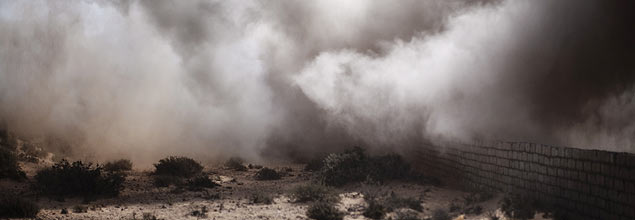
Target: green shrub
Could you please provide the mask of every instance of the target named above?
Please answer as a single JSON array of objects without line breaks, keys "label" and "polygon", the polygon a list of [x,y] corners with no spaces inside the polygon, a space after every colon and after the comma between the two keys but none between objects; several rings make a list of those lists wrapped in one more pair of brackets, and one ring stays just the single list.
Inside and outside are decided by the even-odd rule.
[{"label": "green shrub", "polygon": [[334,194],[330,188],[321,185],[313,184],[309,184],[307,185],[303,185],[297,186],[292,190],[291,197],[297,202],[325,201],[336,201],[337,195]]},{"label": "green shrub", "polygon": [[8,149],[4,148],[0,148],[0,179],[5,178],[10,178],[16,180],[22,180],[26,178],[25,173],[21,169],[18,163],[16,155]]},{"label": "green shrub", "polygon": [[226,168],[238,171],[247,171],[247,167],[243,165],[244,161],[242,158],[236,157],[231,157],[230,159],[226,161],[224,165]]},{"label": "green shrub", "polygon": [[179,157],[172,156],[162,159],[156,164],[154,164],[155,168],[154,175],[165,175],[183,177],[190,177],[198,175],[202,172],[203,168],[198,162],[190,158],[184,157]]},{"label": "green shrub", "polygon": [[450,220],[451,218],[447,211],[444,209],[437,209],[433,211],[432,220]]},{"label": "green shrub", "polygon": [[276,171],[270,168],[266,168],[266,167],[261,169],[256,173],[255,178],[257,180],[277,180],[281,178],[281,175]]},{"label": "green shrub", "polygon": [[102,172],[102,167],[98,166],[93,166],[91,162],[86,164],[81,161],[76,161],[70,164],[67,160],[63,160],[51,167],[40,170],[35,176],[35,188],[43,194],[61,196],[82,196],[86,197],[97,196],[117,196],[122,188],[125,177],[121,174],[117,173],[108,173]]},{"label": "green shrub", "polygon": [[274,201],[273,200],[272,196],[263,192],[255,192],[251,194],[249,198],[250,202],[256,204],[270,204]]},{"label": "green shrub", "polygon": [[26,200],[21,197],[15,195],[11,195],[8,193],[3,193],[0,197],[0,218],[35,218],[38,213],[39,213],[40,209],[38,205],[33,202]]},{"label": "green shrub", "polygon": [[386,215],[387,209],[380,203],[374,200],[373,200],[368,201],[367,199],[368,206],[363,213],[363,216],[373,219],[381,219]]},{"label": "green shrub", "polygon": [[343,219],[344,213],[341,212],[335,208],[333,203],[321,201],[312,204],[308,207],[307,214],[308,217],[313,219],[320,220],[339,220]]},{"label": "green shrub", "polygon": [[119,160],[111,161],[106,163],[104,166],[104,170],[106,171],[113,172],[117,172],[128,171],[132,170],[132,163],[130,160],[126,159],[121,159]]},{"label": "green shrub", "polygon": [[213,188],[221,185],[214,182],[206,175],[202,176],[199,176],[192,178],[187,181],[187,186],[189,190],[194,191],[199,191],[205,188]]}]

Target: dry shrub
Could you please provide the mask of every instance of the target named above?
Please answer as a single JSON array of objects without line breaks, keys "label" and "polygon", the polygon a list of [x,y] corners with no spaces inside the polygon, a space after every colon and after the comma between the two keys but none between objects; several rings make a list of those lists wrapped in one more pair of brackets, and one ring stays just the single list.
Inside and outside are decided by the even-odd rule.
[{"label": "dry shrub", "polygon": [[267,168],[266,167],[261,169],[256,173],[255,178],[257,180],[277,180],[281,178],[281,176],[277,171],[273,170],[275,169]]},{"label": "dry shrub", "polygon": [[444,209],[437,209],[433,211],[432,220],[450,220],[451,218],[448,212]]},{"label": "dry shrub", "polygon": [[251,203],[258,204],[269,204],[273,203],[273,199],[271,195],[263,192],[255,192],[250,195],[249,200]]},{"label": "dry shrub", "polygon": [[324,201],[336,201],[338,197],[331,189],[325,186],[320,185],[316,184],[310,184],[306,185],[301,185],[294,188],[291,193],[291,197],[297,202],[303,202]]},{"label": "dry shrub", "polygon": [[384,204],[389,210],[393,210],[401,208],[407,208],[418,211],[422,211],[422,209],[421,202],[417,199],[416,199],[409,197],[400,197],[393,193],[392,192],[390,196],[389,197],[385,199]]},{"label": "dry shrub", "polygon": [[187,180],[187,188],[192,191],[200,191],[204,189],[205,188],[213,188],[221,185],[214,182],[206,175],[203,176],[198,176]]},{"label": "dry shrub", "polygon": [[368,206],[363,213],[363,216],[373,219],[381,219],[386,215],[387,209],[380,203],[378,201],[372,200],[368,201],[367,199]]},{"label": "dry shrub", "polygon": [[82,196],[86,197],[101,196],[117,196],[121,190],[125,177],[119,173],[115,173],[103,172],[103,168],[99,166],[93,166],[92,163],[84,163],[81,161],[76,161],[70,164],[67,160],[62,160],[51,167],[38,171],[35,177],[35,188],[40,192],[47,195],[64,196]]},{"label": "dry shrub", "polygon": [[230,159],[226,161],[224,165],[226,168],[238,171],[247,171],[247,167],[242,164],[244,164],[244,160],[242,158],[236,157],[231,157]]},{"label": "dry shrub", "polygon": [[164,175],[182,177],[192,177],[200,174],[203,170],[203,166],[196,161],[190,158],[184,157],[171,156],[166,158],[162,159],[156,164],[154,164],[155,168],[154,175]]},{"label": "dry shrub", "polygon": [[32,201],[26,200],[19,196],[8,193],[2,192],[2,195],[0,197],[0,218],[35,218],[40,211],[40,207]]},{"label": "dry shrub", "polygon": [[130,160],[126,159],[118,159],[120,160],[111,161],[107,162],[104,166],[104,170],[106,171],[113,172],[117,172],[128,171],[132,170],[132,163]]},{"label": "dry shrub", "polygon": [[322,201],[311,204],[308,208],[307,213],[308,217],[313,219],[320,220],[339,220],[343,219],[344,213],[341,212],[335,208],[335,204],[331,202]]},{"label": "dry shrub", "polygon": [[0,179],[4,178],[8,178],[16,180],[22,180],[26,178],[25,173],[21,169],[18,163],[17,158],[14,152],[9,149],[0,146]]},{"label": "dry shrub", "polygon": [[410,166],[401,156],[394,154],[372,157],[368,156],[362,148],[356,147],[342,153],[334,154],[330,154],[324,159],[322,169],[321,167],[319,178],[325,184],[331,186],[341,186],[349,183],[353,183],[367,181],[382,183],[390,180],[407,179],[411,170]]},{"label": "dry shrub", "polygon": [[519,194],[508,194],[500,201],[501,209],[505,214],[507,216],[511,217],[515,219],[529,219],[533,218],[537,210],[536,201],[530,197]]}]

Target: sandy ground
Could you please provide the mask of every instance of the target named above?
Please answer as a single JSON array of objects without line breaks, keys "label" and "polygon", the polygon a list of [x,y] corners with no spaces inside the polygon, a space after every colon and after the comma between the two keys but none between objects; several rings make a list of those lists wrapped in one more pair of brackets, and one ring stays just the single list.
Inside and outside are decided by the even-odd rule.
[{"label": "sandy ground", "polygon": [[[26,197],[35,199],[42,208],[37,217],[41,219],[142,219],[152,217],[159,219],[308,219],[305,213],[309,204],[295,203],[289,198],[290,189],[298,185],[310,183],[313,173],[302,171],[302,164],[283,164],[274,166],[278,169],[289,168],[293,170],[280,180],[266,181],[256,181],[253,177],[257,169],[251,169],[243,172],[224,169],[220,167],[208,169],[204,172],[222,186],[197,192],[179,191],[174,187],[159,188],[154,186],[148,171],[131,171],[126,178],[124,189],[119,197],[86,202],[80,198],[72,199],[37,198],[29,192],[28,182],[15,182],[8,180],[0,180],[0,188],[17,192]],[[470,193],[441,187],[400,182],[392,182],[384,185],[374,185],[354,184],[337,189],[341,200],[337,207],[346,213],[345,220],[366,219],[362,214],[367,205],[362,193],[370,191],[383,195],[394,194],[405,197],[414,197],[422,200],[423,211],[417,214],[422,219],[429,219],[434,209],[447,209],[454,204],[462,204],[463,198]],[[499,196],[477,204],[484,209],[481,215],[462,215],[459,210],[451,213],[457,219],[490,219],[489,215],[496,215],[505,220],[498,209]],[[266,205],[250,203],[249,196],[255,192],[263,192],[274,196],[274,203]],[[35,171],[44,165],[22,164],[29,176],[34,175]],[[200,212],[207,210],[206,214],[197,216],[191,215],[196,211]],[[76,212],[76,208],[86,211]],[[63,208],[69,212],[62,214]],[[395,213],[387,215],[388,219]]]}]

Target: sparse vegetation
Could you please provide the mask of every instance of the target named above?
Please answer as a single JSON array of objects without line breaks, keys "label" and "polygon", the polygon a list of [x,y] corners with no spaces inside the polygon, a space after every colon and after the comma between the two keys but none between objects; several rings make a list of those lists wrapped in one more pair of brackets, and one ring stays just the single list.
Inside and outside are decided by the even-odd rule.
[{"label": "sparse vegetation", "polygon": [[154,214],[147,212],[142,214],[142,219],[145,220],[158,220],[158,219]]},{"label": "sparse vegetation", "polygon": [[184,183],[184,179],[179,177],[167,175],[155,175],[153,178],[153,182],[156,187],[168,187],[171,185],[181,185]]},{"label": "sparse vegetation", "polygon": [[401,156],[394,154],[372,157],[367,156],[362,148],[356,147],[351,150],[346,151],[343,153],[329,155],[324,159],[322,167],[320,171],[320,180],[325,184],[331,186],[341,186],[350,183],[366,181],[382,183],[389,180],[402,179],[406,179],[411,171],[410,165],[403,160]]},{"label": "sparse vegetation", "polygon": [[393,193],[391,193],[391,195],[387,198],[386,199],[384,203],[386,207],[390,210],[392,210],[400,208],[409,208],[418,211],[422,211],[421,203],[419,200],[409,197],[400,197]]},{"label": "sparse vegetation", "polygon": [[343,219],[344,213],[341,212],[335,208],[335,204],[331,202],[320,201],[312,204],[308,207],[307,214],[308,217],[313,219],[320,220],[339,220]]},{"label": "sparse vegetation", "polygon": [[224,165],[226,168],[238,171],[247,171],[247,167],[244,165],[244,161],[242,158],[236,157],[232,157],[226,161]]},{"label": "sparse vegetation", "polygon": [[199,218],[207,218],[208,209],[207,206],[203,206],[199,209],[201,210],[193,210],[190,214],[191,216]]},{"label": "sparse vegetation", "polygon": [[386,215],[387,209],[380,203],[374,200],[367,200],[368,206],[363,213],[363,216],[373,219],[381,219]]},{"label": "sparse vegetation", "polygon": [[397,210],[395,213],[395,220],[418,220],[420,219],[418,213],[415,211],[408,209],[400,209],[402,210]]},{"label": "sparse vegetation", "polygon": [[119,173],[110,173],[102,172],[102,167],[98,166],[93,166],[92,163],[84,163],[81,161],[76,161],[70,164],[67,160],[63,160],[51,167],[39,171],[35,176],[35,188],[44,194],[59,196],[82,196],[86,197],[101,196],[117,196],[122,188],[122,184],[124,181],[124,176]]},{"label": "sparse vegetation", "polygon": [[4,147],[0,147],[0,179],[5,178],[10,178],[16,180],[22,180],[26,178],[25,173],[21,169],[18,163],[17,158],[14,152]]},{"label": "sparse vegetation", "polygon": [[188,180],[187,182],[187,186],[189,190],[194,191],[200,191],[205,188],[213,188],[221,185],[214,182],[206,175],[202,176],[198,176]]},{"label": "sparse vegetation", "polygon": [[88,207],[81,205],[77,205],[73,207],[73,212],[76,213],[86,213],[88,211]]},{"label": "sparse vegetation", "polygon": [[256,204],[269,204],[273,203],[273,199],[271,195],[263,192],[255,192],[251,194],[249,198],[250,202]]},{"label": "sparse vegetation", "polygon": [[104,165],[104,170],[106,171],[113,172],[117,172],[128,171],[132,170],[132,163],[130,160],[126,159],[121,159],[117,160],[108,162]]},{"label": "sparse vegetation", "polygon": [[444,209],[436,209],[435,211],[434,209],[432,216],[432,220],[450,220],[451,218],[448,212]]},{"label": "sparse vegetation", "polygon": [[281,178],[281,176],[278,172],[273,169],[265,167],[265,168],[260,169],[256,174],[255,177],[256,180],[277,180]]},{"label": "sparse vegetation", "polygon": [[17,196],[8,193],[2,192],[2,194],[0,197],[0,218],[34,218],[40,212],[40,207],[35,203]]},{"label": "sparse vegetation", "polygon": [[323,161],[324,161],[324,157],[317,157],[319,158],[310,159],[312,160],[308,161],[304,168],[304,171],[320,171],[322,168],[324,164]]},{"label": "sparse vegetation", "polygon": [[181,177],[186,177],[184,178],[192,177],[198,175],[202,172],[203,168],[198,162],[190,158],[182,157],[171,156],[166,158],[162,159],[156,164],[154,164],[155,168],[154,175],[163,175]]},{"label": "sparse vegetation", "polygon": [[505,214],[507,216],[511,217],[515,219],[529,219],[533,218],[535,214],[537,209],[537,205],[535,200],[529,197],[518,194],[508,194],[500,201],[501,209]]},{"label": "sparse vegetation", "polygon": [[309,184],[307,185],[301,185],[296,187],[292,190],[291,197],[297,202],[302,202],[323,201],[336,201],[338,196],[334,194],[331,189],[325,186],[320,185],[316,184]]}]

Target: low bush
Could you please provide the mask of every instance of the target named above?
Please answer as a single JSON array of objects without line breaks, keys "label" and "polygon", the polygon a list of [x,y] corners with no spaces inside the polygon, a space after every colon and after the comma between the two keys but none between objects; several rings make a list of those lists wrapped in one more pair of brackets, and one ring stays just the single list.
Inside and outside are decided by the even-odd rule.
[{"label": "low bush", "polygon": [[187,181],[187,186],[189,190],[194,191],[200,191],[205,188],[213,188],[221,185],[214,182],[206,175],[202,176],[199,176],[192,178]]},{"label": "low bush", "polygon": [[[408,209],[403,209],[395,212],[395,220],[419,220],[419,214],[416,212],[412,210]],[[433,220],[437,220],[435,219],[433,218]]]},{"label": "low bush", "polygon": [[192,177],[198,175],[202,172],[203,168],[198,162],[190,158],[184,157],[179,157],[172,156],[162,159],[156,164],[154,164],[155,168],[154,175],[164,175],[182,177]]},{"label": "low bush", "polygon": [[292,189],[291,196],[295,202],[302,202],[323,201],[329,201],[333,202],[336,201],[337,195],[328,187],[316,184],[310,184],[306,185],[301,185],[296,187]]},{"label": "low bush", "polygon": [[4,178],[8,178],[16,180],[22,180],[26,178],[25,173],[21,169],[18,163],[17,158],[14,152],[4,147],[0,147],[0,179]]},{"label": "low bush", "polygon": [[387,209],[380,203],[374,200],[369,200],[371,201],[367,201],[368,205],[368,206],[363,213],[363,216],[373,219],[381,219],[386,215]]},{"label": "low bush", "polygon": [[277,171],[273,170],[275,169],[267,168],[266,167],[261,169],[256,173],[255,178],[257,180],[277,180],[281,178],[281,176]]},{"label": "low bush", "polygon": [[67,160],[63,160],[51,167],[38,171],[35,177],[35,181],[34,186],[40,193],[49,195],[62,196],[82,196],[86,197],[99,196],[117,196],[122,188],[125,177],[119,173],[112,173],[102,172],[102,167],[98,166],[93,166],[91,162],[86,164],[81,161],[76,161],[70,164]]},{"label": "low bush", "polygon": [[418,211],[422,211],[422,207],[420,201],[416,199],[408,197],[400,197],[394,194],[395,193],[390,193],[392,194],[384,201],[384,205],[390,210],[393,210],[401,208],[407,208],[412,209]]},{"label": "low bush", "polygon": [[35,218],[40,211],[40,207],[32,201],[26,200],[22,198],[15,195],[11,195],[3,192],[3,193],[0,197],[0,218]]},{"label": "low bush", "polygon": [[324,164],[323,161],[324,161],[324,157],[317,157],[319,158],[310,159],[312,160],[308,161],[303,170],[306,171],[320,171],[322,168]]},{"label": "low bush", "polygon": [[535,200],[527,196],[522,195],[518,194],[508,194],[500,201],[501,209],[505,215],[511,217],[515,219],[529,219],[533,218],[537,210],[537,205]]},{"label": "low bush", "polygon": [[271,195],[263,192],[255,192],[250,195],[249,200],[251,203],[258,204],[271,204],[273,201],[273,199]]},{"label": "low bush", "polygon": [[444,209],[436,209],[435,211],[434,209],[432,216],[432,220],[450,220],[451,218],[448,212]]},{"label": "low bush", "polygon": [[183,185],[184,181],[185,181],[183,178],[174,176],[166,175],[157,175],[153,176],[153,182],[156,187],[168,187],[171,185],[176,185],[178,186]]},{"label": "low bush", "polygon": [[243,166],[244,161],[242,158],[236,157],[231,157],[230,159],[226,161],[224,165],[226,168],[238,171],[247,171],[247,168],[244,164]]},{"label": "low bush", "polygon": [[142,220],[158,220],[158,219],[153,213],[145,212],[147,213],[143,213],[142,216]]},{"label": "low bush", "polygon": [[333,203],[321,201],[312,204],[309,206],[306,214],[310,218],[318,220],[339,220],[343,219],[344,213],[341,212],[335,208],[334,203]]},{"label": "low bush", "polygon": [[192,211],[190,214],[191,216],[199,218],[207,218],[208,209],[207,206],[202,206],[199,211],[198,209]]},{"label": "low bush", "polygon": [[106,163],[103,168],[104,168],[105,171],[113,172],[117,172],[128,171],[132,170],[132,163],[130,160],[126,159],[118,159],[120,160],[111,161]]},{"label": "low bush", "polygon": [[411,172],[411,168],[409,164],[399,155],[395,154],[389,154],[381,156],[373,157],[369,157],[369,166],[367,175],[375,181],[383,182],[389,180],[402,179],[407,178],[409,173]]},{"label": "low bush", "polygon": [[339,186],[353,182],[359,182],[365,180],[368,167],[367,159],[362,148],[354,148],[353,150],[349,150],[343,153],[337,154],[330,154],[324,159],[323,166],[320,172],[321,181],[325,184],[331,186]]},{"label": "low bush", "polygon": [[404,179],[408,179],[411,172],[410,166],[401,156],[394,154],[372,157],[367,156],[362,148],[356,147],[341,153],[328,155],[323,161],[323,165],[320,171],[320,180],[325,184],[331,186],[341,186],[350,183],[368,181],[381,183],[389,180]]},{"label": "low bush", "polygon": [[73,207],[73,212],[76,213],[86,213],[88,211],[88,207],[81,205],[77,205]]}]

